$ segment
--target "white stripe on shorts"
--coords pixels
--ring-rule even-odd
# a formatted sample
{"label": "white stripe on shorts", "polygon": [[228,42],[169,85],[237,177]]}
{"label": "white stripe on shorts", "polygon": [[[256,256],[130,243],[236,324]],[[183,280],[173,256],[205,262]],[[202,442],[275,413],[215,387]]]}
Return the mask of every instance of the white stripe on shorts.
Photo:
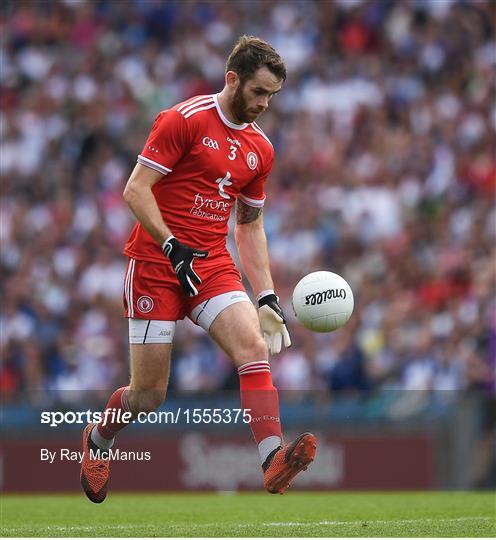
{"label": "white stripe on shorts", "polygon": [[129,274],[129,270],[131,263],[131,259],[129,259],[128,264],[126,271],[125,276],[124,293],[128,310],[128,314],[129,312],[129,297],[128,290]]}
{"label": "white stripe on shorts", "polygon": [[128,307],[128,315],[131,319],[134,315],[133,294],[133,280],[135,264],[135,259],[130,258],[126,275],[125,280],[125,294],[126,300]]}
{"label": "white stripe on shorts", "polygon": [[225,293],[215,296],[201,303],[193,309],[190,315],[190,319],[208,332],[211,325],[217,316],[226,308],[235,303],[243,301],[251,302],[251,301],[246,292],[237,290]]}

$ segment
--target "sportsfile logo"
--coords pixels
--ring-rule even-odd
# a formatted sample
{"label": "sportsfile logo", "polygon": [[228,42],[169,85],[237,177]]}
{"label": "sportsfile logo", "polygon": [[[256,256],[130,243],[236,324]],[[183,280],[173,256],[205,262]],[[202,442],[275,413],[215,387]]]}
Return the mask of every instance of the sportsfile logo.
{"label": "sportsfile logo", "polygon": [[[251,441],[242,442],[216,438],[215,442],[204,434],[194,433],[189,433],[179,438],[180,454],[183,464],[181,474],[183,482],[192,489],[203,488],[225,490],[235,490],[246,487],[259,489],[259,477],[257,473],[260,467],[258,452],[253,451]],[[316,486],[330,488],[339,486],[343,481],[346,472],[345,447],[343,443],[328,441],[323,435],[319,437],[319,447],[314,464],[305,474],[297,478],[300,486]]]}
{"label": "sportsfile logo", "polygon": [[323,303],[332,299],[336,299],[340,298],[342,299],[346,299],[346,289],[330,289],[323,291],[319,292],[308,295],[305,296],[305,305],[319,305]]}
{"label": "sportsfile logo", "polygon": [[122,423],[176,424],[180,423],[189,424],[212,424],[250,423],[254,420],[251,414],[251,409],[229,408],[196,408],[192,409],[179,407],[176,411],[163,411],[141,412],[133,420],[132,413],[115,408],[109,408],[102,412],[89,410],[83,411],[41,411],[40,424],[46,424],[50,427],[56,428],[65,424],[80,424],[97,423],[103,426],[109,424]]}

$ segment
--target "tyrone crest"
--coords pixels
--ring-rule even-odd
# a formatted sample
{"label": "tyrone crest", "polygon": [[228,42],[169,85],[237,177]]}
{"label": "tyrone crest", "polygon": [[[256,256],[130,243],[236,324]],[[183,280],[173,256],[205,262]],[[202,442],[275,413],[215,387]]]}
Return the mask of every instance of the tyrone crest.
{"label": "tyrone crest", "polygon": [[248,167],[252,170],[256,169],[256,168],[258,164],[258,159],[257,155],[253,152],[249,152],[247,155],[247,163]]}
{"label": "tyrone crest", "polygon": [[140,312],[144,313],[148,313],[152,310],[154,306],[154,302],[153,299],[148,296],[141,296],[137,301],[137,306]]}

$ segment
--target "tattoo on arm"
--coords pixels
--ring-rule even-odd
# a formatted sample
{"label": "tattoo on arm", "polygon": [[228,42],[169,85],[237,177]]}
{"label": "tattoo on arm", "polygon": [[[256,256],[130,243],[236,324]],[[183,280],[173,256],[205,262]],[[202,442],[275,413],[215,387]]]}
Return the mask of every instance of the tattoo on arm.
{"label": "tattoo on arm", "polygon": [[252,222],[258,219],[262,212],[262,208],[254,207],[247,205],[238,199],[236,209],[236,220],[237,224],[244,224]]}

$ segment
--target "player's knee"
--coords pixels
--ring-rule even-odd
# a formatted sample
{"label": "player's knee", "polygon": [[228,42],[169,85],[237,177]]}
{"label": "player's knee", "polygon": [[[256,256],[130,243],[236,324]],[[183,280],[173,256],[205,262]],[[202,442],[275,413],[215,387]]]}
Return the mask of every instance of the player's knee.
{"label": "player's knee", "polygon": [[241,365],[245,363],[250,362],[268,359],[268,351],[267,346],[263,338],[258,336],[250,341],[247,341],[239,345],[234,353],[234,357],[233,359],[237,365]]}
{"label": "player's knee", "polygon": [[146,390],[132,390],[129,394],[129,403],[131,410],[134,414],[154,412],[164,401],[166,394],[166,389],[148,389]]}

